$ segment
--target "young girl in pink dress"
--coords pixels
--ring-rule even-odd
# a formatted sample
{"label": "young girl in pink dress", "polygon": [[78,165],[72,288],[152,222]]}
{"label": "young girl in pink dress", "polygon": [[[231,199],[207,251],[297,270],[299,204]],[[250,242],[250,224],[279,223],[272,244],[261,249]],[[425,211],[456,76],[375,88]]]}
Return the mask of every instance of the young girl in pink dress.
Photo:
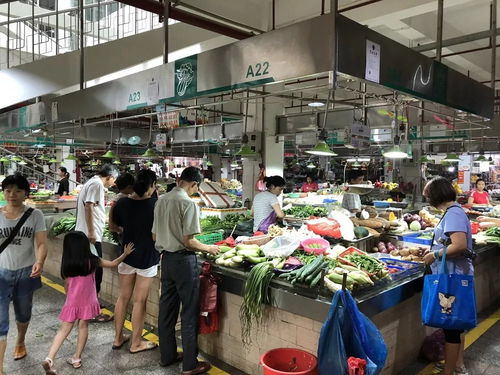
{"label": "young girl in pink dress", "polygon": [[74,231],[67,234],[64,239],[61,269],[61,277],[65,280],[66,300],[59,317],[62,323],[54,339],[48,355],[42,364],[46,374],[53,375],[58,374],[54,368],[54,359],[63,343],[72,330],[74,324],[78,319],[78,337],[76,350],[74,356],[68,359],[68,363],[75,368],[81,368],[81,355],[85,347],[88,335],[88,321],[100,314],[100,306],[97,296],[95,285],[95,270],[99,267],[113,268],[117,266],[135,249],[131,242],[124,247],[124,254],[112,261],[105,260],[92,254],[89,240],[83,232]]}

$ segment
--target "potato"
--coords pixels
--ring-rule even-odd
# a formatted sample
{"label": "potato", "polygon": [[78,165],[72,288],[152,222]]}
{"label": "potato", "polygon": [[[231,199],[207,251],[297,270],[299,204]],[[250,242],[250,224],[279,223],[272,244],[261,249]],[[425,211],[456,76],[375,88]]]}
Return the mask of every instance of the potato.
{"label": "potato", "polygon": [[401,260],[405,260],[410,261],[412,260],[411,256],[406,256],[401,258],[403,259]]}
{"label": "potato", "polygon": [[390,252],[390,255],[393,256],[399,256],[400,254],[399,250],[394,250]]}
{"label": "potato", "polygon": [[410,251],[406,248],[403,249],[399,251],[399,255],[403,257],[406,257],[410,255]]}
{"label": "potato", "polygon": [[410,248],[410,250],[409,251],[412,256],[419,256],[421,254],[421,250],[418,248]]}
{"label": "potato", "polygon": [[412,261],[419,261],[422,259],[418,256],[412,255],[410,257]]}

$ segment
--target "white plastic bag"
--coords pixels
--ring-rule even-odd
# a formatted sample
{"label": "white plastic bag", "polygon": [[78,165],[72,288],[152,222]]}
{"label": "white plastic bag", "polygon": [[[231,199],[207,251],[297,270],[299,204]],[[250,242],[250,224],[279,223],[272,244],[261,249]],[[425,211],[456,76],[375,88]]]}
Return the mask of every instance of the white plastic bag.
{"label": "white plastic bag", "polygon": [[300,240],[287,236],[278,236],[266,244],[260,247],[262,251],[266,257],[286,257],[291,255],[300,245]]}

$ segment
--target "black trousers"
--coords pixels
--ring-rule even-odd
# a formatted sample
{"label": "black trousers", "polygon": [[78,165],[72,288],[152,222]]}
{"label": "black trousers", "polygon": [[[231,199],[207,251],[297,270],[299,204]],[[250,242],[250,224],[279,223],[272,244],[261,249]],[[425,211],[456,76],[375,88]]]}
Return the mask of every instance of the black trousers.
{"label": "black trousers", "polygon": [[[95,273],[96,288],[97,294],[99,294],[101,289],[101,285],[103,277],[103,271],[102,267],[97,267]],[[94,244],[97,252],[101,259],[103,255],[102,250],[102,244],[101,242],[97,242]]]}
{"label": "black trousers", "polygon": [[173,363],[177,357],[177,345],[175,335],[175,327],[178,317],[181,304],[182,304],[181,317],[181,329],[183,353],[183,371],[193,370],[198,364],[197,358],[198,354],[198,342],[199,296],[199,271],[195,253],[188,251],[180,251],[175,253],[163,252],[161,264],[161,291],[158,322],[161,362],[165,364]]}

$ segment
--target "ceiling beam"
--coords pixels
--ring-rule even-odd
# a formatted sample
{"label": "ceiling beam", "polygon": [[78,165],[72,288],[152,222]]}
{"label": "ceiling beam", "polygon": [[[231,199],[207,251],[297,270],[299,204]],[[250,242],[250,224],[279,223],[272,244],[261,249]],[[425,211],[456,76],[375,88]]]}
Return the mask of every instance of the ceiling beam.
{"label": "ceiling beam", "polygon": [[[462,44],[479,40],[486,39],[490,39],[491,35],[490,29],[485,31],[470,34],[448,39],[447,40],[443,40],[442,45],[443,48],[446,47]],[[426,44],[422,45],[412,48],[418,52],[424,52],[436,49],[438,44],[434,42]],[[500,35],[500,28],[496,28],[496,35]]]}
{"label": "ceiling beam", "polygon": [[[174,19],[181,22],[215,32],[222,35],[228,36],[235,39],[242,40],[255,35],[253,33],[246,31],[209,19],[172,7],[170,8],[170,18]],[[164,14],[164,5],[158,1],[152,0],[118,0],[119,2],[157,14],[161,16]]]}

